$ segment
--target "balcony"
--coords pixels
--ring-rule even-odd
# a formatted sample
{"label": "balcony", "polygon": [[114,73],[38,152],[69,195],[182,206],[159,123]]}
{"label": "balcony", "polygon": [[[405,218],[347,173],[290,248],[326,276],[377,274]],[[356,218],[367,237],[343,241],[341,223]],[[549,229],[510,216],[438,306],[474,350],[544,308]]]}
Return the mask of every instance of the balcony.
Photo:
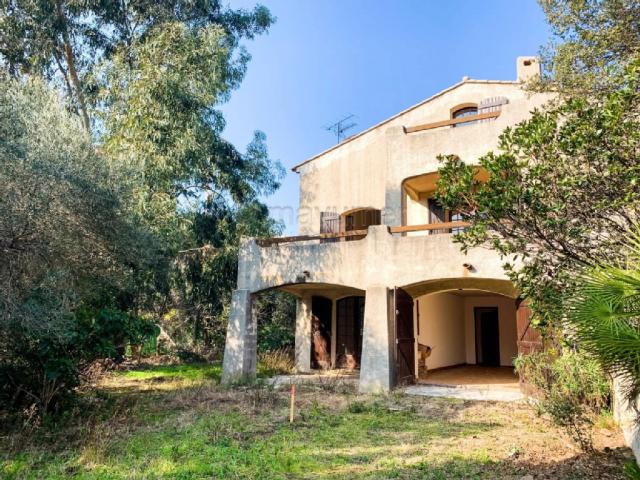
{"label": "balcony", "polygon": [[[276,287],[294,287],[299,290],[318,285],[336,285],[362,290],[371,285],[399,286],[416,295],[428,293],[429,289],[440,290],[449,282],[459,287],[462,282],[480,288],[483,281],[498,281],[503,284],[507,278],[502,268],[502,261],[496,253],[482,248],[473,248],[464,254],[453,240],[450,231],[468,226],[465,221],[420,225],[398,226],[375,225],[367,229],[333,233],[245,240],[242,245],[239,259],[238,288],[254,292]],[[438,233],[431,235],[406,235],[412,232],[425,232]]]}
{"label": "balcony", "polygon": [[[349,240],[354,238],[361,239],[367,236],[368,229],[356,230],[344,231],[336,233],[323,233],[312,235],[307,235],[283,237],[276,237],[260,239],[255,240],[260,247],[268,247],[286,243],[305,242],[320,241],[318,242]],[[411,232],[428,232],[432,234],[454,233],[469,226],[469,222],[459,221],[446,222],[415,225],[395,226],[387,227],[390,234],[403,234]]]}

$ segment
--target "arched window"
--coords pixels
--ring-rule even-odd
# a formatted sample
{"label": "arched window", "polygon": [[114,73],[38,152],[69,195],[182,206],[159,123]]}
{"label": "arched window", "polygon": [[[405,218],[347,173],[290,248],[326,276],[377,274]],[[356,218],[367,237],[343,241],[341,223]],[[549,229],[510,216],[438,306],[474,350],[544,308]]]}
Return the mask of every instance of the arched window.
{"label": "arched window", "polygon": [[[451,111],[451,118],[456,119],[478,115],[478,108],[476,104],[464,104],[456,107]],[[477,120],[471,120],[473,121],[463,122],[452,125],[452,127],[458,127],[475,123],[477,123]]]}
{"label": "arched window", "polygon": [[[381,211],[373,208],[357,208],[343,213],[340,215],[341,221],[341,230],[347,232],[357,230],[367,230],[370,225],[381,225]],[[347,241],[354,240],[358,240],[365,237],[363,236],[353,236],[351,237],[347,237]]]}

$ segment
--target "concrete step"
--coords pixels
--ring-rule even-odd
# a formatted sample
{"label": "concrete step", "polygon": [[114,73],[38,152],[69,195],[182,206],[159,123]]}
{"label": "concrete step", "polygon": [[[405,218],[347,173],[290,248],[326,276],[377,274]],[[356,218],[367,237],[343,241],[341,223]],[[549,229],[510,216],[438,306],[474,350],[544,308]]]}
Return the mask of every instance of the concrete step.
{"label": "concrete step", "polygon": [[467,386],[461,388],[454,386],[418,385],[412,385],[404,388],[405,394],[433,397],[444,397],[468,400],[493,401],[511,402],[524,400],[524,396],[520,391],[510,388],[488,387],[482,388],[471,388]]}

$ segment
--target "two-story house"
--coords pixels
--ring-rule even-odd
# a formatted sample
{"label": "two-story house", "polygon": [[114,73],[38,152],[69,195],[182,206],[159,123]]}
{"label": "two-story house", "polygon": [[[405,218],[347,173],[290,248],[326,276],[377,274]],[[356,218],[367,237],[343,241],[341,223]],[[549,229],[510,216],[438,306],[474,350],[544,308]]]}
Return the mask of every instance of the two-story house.
{"label": "two-story house", "polygon": [[[539,338],[530,326],[528,310],[502,268],[503,261],[491,249],[475,248],[463,254],[451,236],[466,224],[453,212],[445,211],[434,198],[439,154],[454,154],[471,164],[496,146],[502,130],[527,118],[532,110],[549,99],[542,95],[531,95],[522,84],[541,71],[536,57],[519,57],[516,81],[466,79],[309,159],[292,168],[300,177],[299,236],[267,239],[245,239],[241,247],[237,287],[233,294],[223,365],[223,380],[255,374],[257,327],[251,300],[263,290],[278,288],[294,294],[298,298],[295,339],[296,366],[299,372],[309,372],[313,368],[352,368],[359,372],[359,391],[385,391],[397,384],[421,380],[438,370],[463,365],[482,365],[488,368],[510,367],[518,353],[539,347]],[[479,180],[487,174],[478,168]]]}

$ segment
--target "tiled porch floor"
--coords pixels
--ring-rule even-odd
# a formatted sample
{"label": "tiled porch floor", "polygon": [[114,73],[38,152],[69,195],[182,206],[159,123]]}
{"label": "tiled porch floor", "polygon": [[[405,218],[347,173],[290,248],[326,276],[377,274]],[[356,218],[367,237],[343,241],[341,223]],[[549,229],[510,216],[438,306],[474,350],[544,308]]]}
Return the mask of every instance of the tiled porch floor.
{"label": "tiled porch floor", "polygon": [[474,365],[465,365],[461,366],[441,369],[429,372],[418,380],[418,384],[424,384],[446,386],[453,386],[469,388],[502,388],[519,390],[519,382],[518,377],[514,372],[512,367],[486,367]]}

